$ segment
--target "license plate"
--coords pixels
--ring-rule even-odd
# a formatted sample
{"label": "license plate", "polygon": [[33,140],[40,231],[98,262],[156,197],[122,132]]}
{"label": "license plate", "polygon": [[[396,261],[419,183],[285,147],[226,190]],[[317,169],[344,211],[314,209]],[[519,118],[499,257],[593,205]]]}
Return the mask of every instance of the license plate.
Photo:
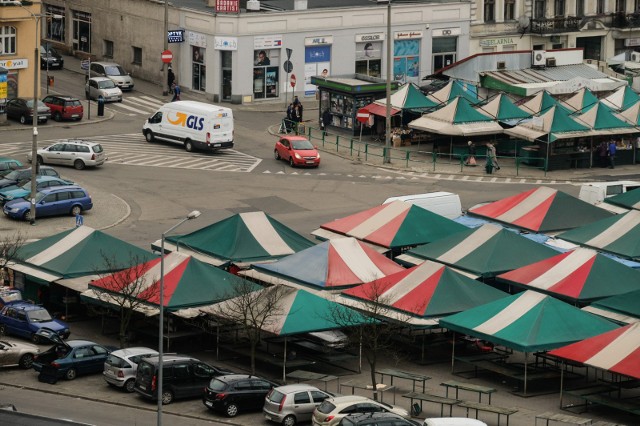
{"label": "license plate", "polygon": [[307,160],[306,163],[309,164],[314,164],[314,161],[312,160]]}
{"label": "license plate", "polygon": [[212,145],[215,147],[219,147],[222,145],[219,143]]}
{"label": "license plate", "polygon": [[212,405],[212,402],[208,401],[205,401],[205,405],[209,407],[212,407],[213,403]]}
{"label": "license plate", "polygon": [[268,415],[265,415],[265,419],[271,421],[272,421],[272,417]]}
{"label": "license plate", "polygon": [[72,118],[76,118],[79,117],[79,114],[72,114],[71,116]]}

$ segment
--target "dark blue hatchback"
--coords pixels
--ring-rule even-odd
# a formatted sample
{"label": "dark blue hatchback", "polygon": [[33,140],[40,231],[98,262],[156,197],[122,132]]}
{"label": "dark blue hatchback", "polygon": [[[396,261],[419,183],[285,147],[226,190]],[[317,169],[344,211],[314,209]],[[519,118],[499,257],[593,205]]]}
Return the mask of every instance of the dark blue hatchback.
{"label": "dark blue hatchback", "polygon": [[[40,217],[62,215],[70,215],[75,216],[93,207],[92,200],[88,192],[84,189],[75,185],[70,186],[56,187],[45,189],[37,193],[35,198],[36,208],[36,217]],[[3,208],[4,214],[11,218],[18,219],[31,220],[30,203],[27,198],[21,198],[6,203]]]}

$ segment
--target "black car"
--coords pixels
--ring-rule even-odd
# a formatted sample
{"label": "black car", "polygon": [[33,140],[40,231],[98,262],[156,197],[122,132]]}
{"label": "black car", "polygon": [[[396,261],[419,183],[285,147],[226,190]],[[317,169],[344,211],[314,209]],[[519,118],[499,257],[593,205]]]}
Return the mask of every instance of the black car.
{"label": "black car", "polygon": [[[9,186],[15,185],[20,186],[24,184],[31,179],[31,167],[27,168],[23,168],[14,170],[10,172],[0,179],[0,189],[5,188]],[[60,177],[57,171],[53,168],[49,166],[40,165],[38,169],[37,176],[51,176]]]}
{"label": "black car", "polygon": [[64,61],[62,57],[53,47],[49,46],[40,46],[40,61],[41,69],[62,69],[63,67]]}
{"label": "black car", "polygon": [[[231,373],[230,371],[221,369],[207,364],[191,357],[178,355],[164,355],[163,360],[163,375],[162,404],[170,404],[175,398],[193,398],[202,396],[202,389],[206,387],[213,377]],[[158,357],[154,356],[142,360],[138,365],[134,390],[143,397],[152,400],[157,400],[158,396],[157,382],[158,370]]]}
{"label": "black car", "polygon": [[255,376],[239,374],[232,374],[230,375],[222,376],[212,379],[206,388],[203,397],[203,404],[211,410],[225,413],[229,417],[234,417],[241,411],[255,411],[262,410],[266,396],[271,390],[279,385],[268,380]]}
{"label": "black car", "polygon": [[387,412],[376,412],[372,413],[361,413],[351,414],[345,417],[340,421],[339,426],[419,426],[422,424],[412,420],[406,419],[396,414]]}
{"label": "black car", "polygon": [[[5,111],[7,118],[17,120],[22,124],[32,123],[34,115],[34,104],[33,99],[21,98],[13,98],[8,101],[5,106]],[[46,123],[50,117],[51,113],[50,108],[41,101],[37,99],[36,113],[37,121],[40,123]]]}

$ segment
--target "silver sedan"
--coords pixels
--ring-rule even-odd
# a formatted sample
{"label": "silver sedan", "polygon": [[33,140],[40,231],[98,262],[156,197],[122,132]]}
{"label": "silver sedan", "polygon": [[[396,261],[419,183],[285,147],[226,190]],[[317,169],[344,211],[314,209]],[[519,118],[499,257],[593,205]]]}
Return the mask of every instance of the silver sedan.
{"label": "silver sedan", "polygon": [[40,350],[37,346],[25,343],[5,340],[0,340],[0,366],[8,366],[17,365],[24,369],[28,369],[32,367],[34,356],[39,354]]}

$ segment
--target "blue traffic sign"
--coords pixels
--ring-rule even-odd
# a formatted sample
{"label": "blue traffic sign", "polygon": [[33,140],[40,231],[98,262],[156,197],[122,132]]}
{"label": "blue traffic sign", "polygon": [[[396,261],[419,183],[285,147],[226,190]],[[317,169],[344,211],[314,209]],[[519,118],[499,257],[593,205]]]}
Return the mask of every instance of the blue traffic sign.
{"label": "blue traffic sign", "polygon": [[82,60],[80,64],[81,69],[86,70],[90,69],[89,68],[89,60]]}

